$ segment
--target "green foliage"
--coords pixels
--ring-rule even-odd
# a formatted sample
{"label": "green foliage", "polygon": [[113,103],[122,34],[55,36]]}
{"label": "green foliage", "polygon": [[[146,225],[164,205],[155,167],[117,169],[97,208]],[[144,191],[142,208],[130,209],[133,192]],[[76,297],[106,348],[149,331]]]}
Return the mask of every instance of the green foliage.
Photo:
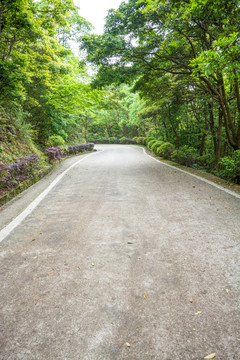
{"label": "green foliage", "polygon": [[158,146],[156,153],[161,156],[165,158],[166,159],[170,157],[171,153],[174,149],[174,145],[168,142],[165,142],[167,143],[163,143],[159,148]]}
{"label": "green foliage", "polygon": [[138,137],[136,141],[138,143],[136,144],[142,145],[146,145],[146,140],[145,142],[146,138],[147,137]]}
{"label": "green foliage", "polygon": [[192,166],[197,163],[199,156],[198,151],[194,148],[187,145],[185,145],[176,150],[173,151],[171,155],[171,160],[172,160],[180,164],[191,167]]}
{"label": "green foliage", "polygon": [[[23,114],[23,124],[31,123],[31,131],[34,131],[34,140],[44,145],[49,136],[58,135],[67,140],[72,137],[71,130],[77,127],[77,119],[80,112],[90,108],[93,103],[98,101],[98,91],[92,90],[89,84],[86,84],[88,79],[85,68],[72,53],[69,45],[71,40],[78,40],[82,32],[86,34],[90,29],[89,25],[78,13],[77,9],[72,0],[65,0],[61,1],[55,0],[45,1],[15,0],[17,1],[4,1],[0,10],[0,89],[0,104],[9,112],[18,113],[17,119]],[[27,135],[27,128],[23,131]]]}
{"label": "green foliage", "polygon": [[157,153],[157,149],[161,147],[160,146],[164,144],[164,142],[162,141],[158,141],[160,140],[156,141],[151,145],[150,150],[155,153]]}
{"label": "green foliage", "polygon": [[[119,138],[123,136],[131,138],[143,131],[144,125],[142,120],[137,113],[142,109],[144,103],[140,99],[138,94],[133,94],[130,87],[124,84],[120,86],[113,85],[105,87],[102,91],[98,104],[93,109],[93,117],[94,119],[92,127],[102,127],[105,137],[115,137]],[[92,129],[90,126],[89,130],[91,133]]]}
{"label": "green foliage", "polygon": [[120,137],[120,142],[121,144],[125,144],[127,139],[126,137],[122,137],[121,139]]}
{"label": "green foliage", "polygon": [[146,140],[146,144],[149,149],[151,149],[151,147],[157,140],[157,139],[150,137]]}
{"label": "green foliage", "polygon": [[50,136],[47,142],[47,145],[48,147],[63,146],[65,145],[65,140],[59,135],[53,135],[51,136]]}
{"label": "green foliage", "polygon": [[219,164],[219,176],[227,180],[237,182],[239,185],[240,181],[240,150],[236,150],[233,154],[232,158],[228,156],[221,158]]}
{"label": "green foliage", "polygon": [[115,137],[110,137],[109,139],[109,143],[114,144],[116,142],[117,138]]}
{"label": "green foliage", "polygon": [[[79,14],[73,0],[18,0],[12,1],[6,0],[1,3],[0,16],[0,139],[3,143],[0,148],[1,156],[12,158],[10,147],[17,153],[16,140],[20,138],[29,143],[34,141],[42,146],[60,146],[94,140],[106,143],[133,143],[147,146],[156,153],[185,165],[209,169],[217,169],[219,157],[221,157],[219,173],[226,178],[238,180],[238,162],[235,150],[240,149],[240,108],[239,104],[240,58],[239,34],[240,30],[240,9],[237,0],[172,1],[158,0],[131,0],[121,3],[118,9],[108,11],[104,35],[89,34],[91,27]],[[78,59],[70,49],[70,43],[73,39],[84,50]],[[87,73],[87,61],[98,67],[92,80]]]}

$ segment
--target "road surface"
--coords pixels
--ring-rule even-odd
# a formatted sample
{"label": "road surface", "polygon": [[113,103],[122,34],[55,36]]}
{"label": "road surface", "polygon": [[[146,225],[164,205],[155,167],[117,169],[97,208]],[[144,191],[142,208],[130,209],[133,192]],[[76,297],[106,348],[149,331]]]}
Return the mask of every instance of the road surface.
{"label": "road surface", "polygon": [[[117,360],[122,359],[137,360],[199,360],[215,352],[217,360],[236,360],[240,359],[239,308],[239,258],[240,202],[239,198],[183,172],[165,165],[147,156],[139,146],[101,145],[98,152],[65,160],[55,171],[23,193],[20,197],[1,209],[0,277],[1,283],[0,308],[0,360]],[[30,209],[27,216],[22,213],[26,208]],[[15,225],[7,227],[10,222]]]}

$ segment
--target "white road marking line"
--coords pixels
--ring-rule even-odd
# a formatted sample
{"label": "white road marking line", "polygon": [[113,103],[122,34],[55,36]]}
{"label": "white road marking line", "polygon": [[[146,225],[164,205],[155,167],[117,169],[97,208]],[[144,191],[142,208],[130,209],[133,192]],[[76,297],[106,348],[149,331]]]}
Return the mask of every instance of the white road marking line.
{"label": "white road marking line", "polygon": [[240,195],[234,192],[212,182],[206,179],[191,173],[173,166],[163,162],[162,161],[157,159],[146,153],[146,152],[145,148],[142,148],[145,155],[146,155],[152,159],[163,165],[167,166],[175,170],[182,172],[191,176],[206,183],[215,187],[235,197],[240,199]]}
{"label": "white road marking line", "polygon": [[[29,204],[25,210],[23,211],[12,221],[0,231],[0,242],[2,242],[19,224],[33,211],[46,196],[59,181],[73,168],[81,162],[93,155],[98,154],[96,153],[90,153],[92,154],[87,155],[72,165],[56,178],[39,196]],[[103,151],[105,150],[101,150],[101,152]]]}

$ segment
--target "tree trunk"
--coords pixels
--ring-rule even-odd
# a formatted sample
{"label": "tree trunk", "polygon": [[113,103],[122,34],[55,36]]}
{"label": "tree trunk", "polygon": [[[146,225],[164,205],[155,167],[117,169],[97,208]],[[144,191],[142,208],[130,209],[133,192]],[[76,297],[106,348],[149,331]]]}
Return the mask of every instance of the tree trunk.
{"label": "tree trunk", "polygon": [[168,106],[168,110],[169,120],[174,133],[176,138],[175,145],[177,149],[179,146],[179,139],[177,131],[172,121],[171,112],[170,106]]}
{"label": "tree trunk", "polygon": [[202,136],[200,148],[200,156],[202,156],[204,152],[205,143],[207,135],[207,133],[209,126],[208,122],[206,121],[203,135]]}
{"label": "tree trunk", "polygon": [[217,171],[219,167],[219,161],[221,154],[221,140],[222,132],[223,116],[221,108],[219,108],[218,128],[217,133],[216,145],[215,162],[214,166]]}

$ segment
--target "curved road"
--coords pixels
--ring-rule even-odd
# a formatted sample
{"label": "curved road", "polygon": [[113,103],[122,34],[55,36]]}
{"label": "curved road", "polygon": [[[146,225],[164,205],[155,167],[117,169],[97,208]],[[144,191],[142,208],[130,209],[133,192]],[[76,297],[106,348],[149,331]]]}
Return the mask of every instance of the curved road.
{"label": "curved road", "polygon": [[[73,360],[155,359],[162,360],[199,360],[214,352],[218,360],[236,360],[240,359],[239,308],[239,259],[240,199],[196,178],[160,163],[144,154],[142,148],[134,146],[102,145],[99,149],[104,151],[65,160],[56,170],[1,209],[0,216],[2,240],[0,250],[1,279],[0,312],[0,360]],[[26,207],[29,214],[22,213]]]}

